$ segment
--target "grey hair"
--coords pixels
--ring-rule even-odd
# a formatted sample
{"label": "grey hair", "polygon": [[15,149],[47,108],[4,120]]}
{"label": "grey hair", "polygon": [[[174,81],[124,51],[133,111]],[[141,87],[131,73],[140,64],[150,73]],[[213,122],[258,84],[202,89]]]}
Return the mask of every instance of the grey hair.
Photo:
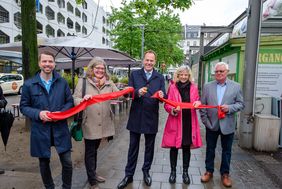
{"label": "grey hair", "polygon": [[94,57],[89,63],[87,67],[86,76],[90,78],[94,77],[94,73],[93,71],[94,67],[96,67],[98,65],[103,65],[105,69],[105,76],[107,80],[111,77],[110,76],[108,72],[106,62],[100,57]]}
{"label": "grey hair", "polygon": [[215,70],[217,66],[221,66],[224,65],[227,71],[228,69],[229,71],[229,65],[227,63],[223,62],[218,62],[217,64],[216,62],[215,68]]}
{"label": "grey hair", "polygon": [[187,79],[191,82],[195,81],[194,80],[192,74],[192,72],[189,66],[185,65],[182,66],[179,67],[179,69],[178,67],[174,74],[173,79],[173,80],[175,83],[179,81],[179,77],[178,79],[180,73],[184,71],[187,71],[189,75],[189,79]]}

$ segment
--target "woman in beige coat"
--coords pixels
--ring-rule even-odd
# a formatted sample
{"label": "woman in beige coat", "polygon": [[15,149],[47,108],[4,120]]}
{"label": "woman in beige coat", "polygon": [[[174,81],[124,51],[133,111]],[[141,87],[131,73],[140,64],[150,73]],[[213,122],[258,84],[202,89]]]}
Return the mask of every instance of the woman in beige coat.
{"label": "woman in beige coat", "polygon": [[[110,108],[110,101],[104,101],[106,102],[99,103],[89,106],[84,110],[82,127],[85,145],[85,163],[88,179],[89,184],[91,185],[91,189],[99,189],[97,183],[101,182],[105,182],[105,178],[101,177],[96,173],[97,161],[97,150],[100,144],[102,138],[111,138],[115,133],[115,129],[113,123],[113,114]],[[94,95],[113,92],[118,91],[118,89],[113,82],[109,80],[109,76],[107,70],[106,64],[102,58],[96,57],[90,61],[87,68],[86,79],[86,88],[85,95],[86,96],[82,97],[82,92],[83,78],[80,78],[77,85],[75,89],[74,97],[75,105],[79,104],[83,100],[88,100]]]}

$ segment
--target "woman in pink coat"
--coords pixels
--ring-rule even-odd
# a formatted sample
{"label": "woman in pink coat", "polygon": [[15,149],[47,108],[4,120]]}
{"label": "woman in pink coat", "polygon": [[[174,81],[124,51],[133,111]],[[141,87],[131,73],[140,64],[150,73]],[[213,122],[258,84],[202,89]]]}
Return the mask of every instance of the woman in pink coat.
{"label": "woman in pink coat", "polygon": [[[183,157],[183,172],[182,176],[184,184],[190,184],[190,179],[188,174],[188,170],[189,166],[191,153],[190,148],[198,148],[202,146],[202,142],[200,134],[200,127],[198,121],[197,115],[195,109],[183,109],[181,110],[179,106],[175,108],[167,104],[164,105],[166,111],[169,113],[165,127],[162,142],[162,148],[170,148],[170,157],[171,173],[169,179],[170,183],[176,183],[176,172],[178,149],[182,147]],[[192,74],[190,68],[187,66],[180,66],[174,74],[173,80],[170,84],[168,90],[168,99],[178,102],[192,102],[194,107],[198,107],[201,103],[199,100],[198,90],[196,86],[192,81]]]}

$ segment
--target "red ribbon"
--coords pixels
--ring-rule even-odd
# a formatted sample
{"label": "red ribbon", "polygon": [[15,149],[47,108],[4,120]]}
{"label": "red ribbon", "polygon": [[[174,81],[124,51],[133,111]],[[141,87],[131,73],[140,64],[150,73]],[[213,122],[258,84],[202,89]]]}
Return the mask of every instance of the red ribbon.
{"label": "red ribbon", "polygon": [[[134,88],[130,87],[120,91],[108,93],[101,94],[93,96],[92,97],[92,98],[88,100],[84,100],[79,104],[78,105],[63,112],[53,112],[47,113],[47,116],[51,118],[53,120],[62,120],[72,116],[85,109],[86,109],[86,107],[97,103],[102,102],[113,99],[117,98],[126,94],[130,93],[134,94]],[[133,96],[132,97],[133,99]]]}
{"label": "red ribbon", "polygon": [[[157,92],[151,97],[153,98],[157,98],[161,101],[166,103],[174,107],[180,106],[181,109],[195,109],[195,106],[194,108],[193,103],[189,103],[177,102],[170,100],[162,98],[159,96],[159,92]],[[220,106],[203,105],[199,105],[197,108],[197,109],[210,108],[217,108],[218,110],[218,119],[222,119],[225,118],[225,112],[222,111],[220,107]]]}

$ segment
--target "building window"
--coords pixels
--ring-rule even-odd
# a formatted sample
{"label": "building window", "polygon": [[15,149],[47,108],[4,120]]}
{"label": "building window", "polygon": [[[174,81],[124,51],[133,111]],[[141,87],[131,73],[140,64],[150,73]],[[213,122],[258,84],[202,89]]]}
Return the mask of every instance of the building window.
{"label": "building window", "polygon": [[82,20],[83,22],[87,22],[87,17],[85,13],[82,13]]}
{"label": "building window", "polygon": [[15,0],[15,3],[19,6],[21,6],[21,0]]}
{"label": "building window", "polygon": [[69,1],[67,4],[67,11],[73,13],[74,12],[74,8],[73,7],[70,3]]}
{"label": "building window", "polygon": [[105,35],[106,31],[106,30],[103,26],[102,31]]}
{"label": "building window", "polygon": [[102,38],[102,44],[105,44],[106,42],[105,38],[103,36]]}
{"label": "building window", "polygon": [[10,40],[9,36],[0,30],[0,44],[3,44],[11,42],[10,41]]}
{"label": "building window", "polygon": [[22,36],[20,34],[15,37],[14,38],[14,42],[17,42],[22,41]]}
{"label": "building window", "polygon": [[77,7],[75,10],[75,15],[80,18],[81,18],[81,13]]}
{"label": "building window", "polygon": [[57,20],[59,24],[65,24],[65,17],[59,12],[57,15]]}
{"label": "building window", "polygon": [[55,2],[55,0],[48,0],[48,2]]}
{"label": "building window", "polygon": [[61,37],[65,36],[65,34],[62,30],[58,29],[57,32],[57,37]]}
{"label": "building window", "polygon": [[193,41],[193,46],[197,46],[197,41]]}
{"label": "building window", "polygon": [[106,19],[103,15],[103,24],[105,24],[106,23]]}
{"label": "building window", "polygon": [[57,3],[59,8],[65,8],[65,1],[63,0],[58,0]]}
{"label": "building window", "polygon": [[9,22],[9,12],[1,6],[0,7],[0,23],[5,23]]}
{"label": "building window", "polygon": [[46,27],[46,35],[49,37],[55,37],[55,30],[48,24]]}
{"label": "building window", "polygon": [[43,13],[43,6],[40,2],[39,4],[39,12],[42,13]]}
{"label": "building window", "polygon": [[74,36],[72,34],[68,33],[67,32],[67,36]]}
{"label": "building window", "polygon": [[86,35],[87,35],[87,30],[85,26],[83,26],[82,29],[82,33]]}
{"label": "building window", "polygon": [[82,3],[82,5],[83,9],[87,9],[87,5],[86,0]]}
{"label": "building window", "polygon": [[73,21],[69,18],[67,18],[67,27],[69,28],[73,28],[74,26],[72,25],[74,25]]}
{"label": "building window", "polygon": [[37,35],[39,33],[43,33],[43,25],[41,23],[37,21]]}
{"label": "building window", "polygon": [[81,27],[76,21],[75,26],[76,33],[77,32],[81,32]]}
{"label": "building window", "polygon": [[190,46],[190,41],[187,41],[187,46]]}
{"label": "building window", "polygon": [[19,29],[23,28],[21,26],[21,13],[20,12],[16,12],[14,15],[14,23],[18,29]]}
{"label": "building window", "polygon": [[55,13],[48,5],[45,9],[47,19],[50,20],[54,20],[55,18]]}

